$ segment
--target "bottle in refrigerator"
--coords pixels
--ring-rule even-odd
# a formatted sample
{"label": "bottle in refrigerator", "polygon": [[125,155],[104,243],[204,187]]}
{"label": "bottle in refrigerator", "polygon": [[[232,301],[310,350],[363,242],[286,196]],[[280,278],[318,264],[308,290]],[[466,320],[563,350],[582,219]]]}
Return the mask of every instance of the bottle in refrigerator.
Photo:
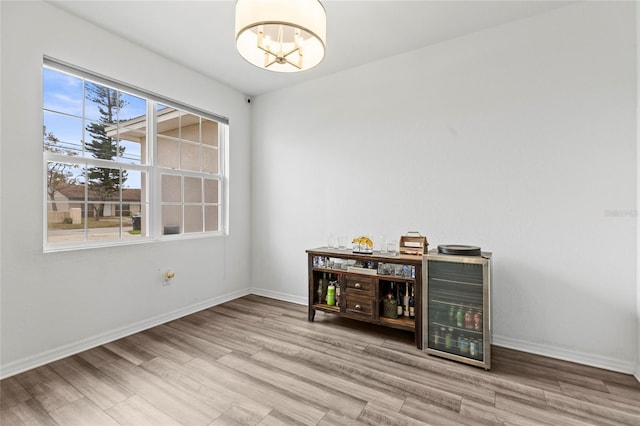
{"label": "bottle in refrigerator", "polygon": [[466,329],[473,329],[474,325],[473,320],[473,314],[471,308],[468,308],[464,315],[464,325]]}
{"label": "bottle in refrigerator", "polygon": [[477,331],[482,331],[482,315],[480,311],[479,311],[475,313],[473,319],[474,325],[474,329]]}
{"label": "bottle in refrigerator", "polygon": [[446,331],[444,340],[445,344],[445,348],[448,349],[452,349],[454,345],[453,340],[453,330],[452,328],[448,328],[447,333]]}
{"label": "bottle in refrigerator", "polygon": [[456,314],[456,327],[462,328],[464,325],[464,314],[462,306],[458,307]]}

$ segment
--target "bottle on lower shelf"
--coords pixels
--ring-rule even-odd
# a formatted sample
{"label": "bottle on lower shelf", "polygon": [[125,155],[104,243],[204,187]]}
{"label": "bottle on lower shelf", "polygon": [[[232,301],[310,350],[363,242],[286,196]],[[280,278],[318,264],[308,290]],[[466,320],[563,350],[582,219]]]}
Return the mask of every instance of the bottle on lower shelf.
{"label": "bottle on lower shelf", "polygon": [[398,302],[395,298],[394,293],[394,282],[391,282],[388,294],[385,297],[383,301],[383,317],[391,318],[395,319],[398,318]]}

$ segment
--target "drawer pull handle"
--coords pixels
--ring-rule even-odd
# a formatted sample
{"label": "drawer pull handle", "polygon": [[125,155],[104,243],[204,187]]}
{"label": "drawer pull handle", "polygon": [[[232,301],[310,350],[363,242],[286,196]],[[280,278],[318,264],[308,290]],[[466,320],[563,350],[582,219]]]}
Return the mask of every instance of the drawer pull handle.
{"label": "drawer pull handle", "polygon": [[359,283],[355,283],[354,287],[359,289],[360,287],[361,289],[361,284]]}
{"label": "drawer pull handle", "polygon": [[362,308],[362,306],[358,304],[357,304],[353,307],[357,310],[361,310]]}

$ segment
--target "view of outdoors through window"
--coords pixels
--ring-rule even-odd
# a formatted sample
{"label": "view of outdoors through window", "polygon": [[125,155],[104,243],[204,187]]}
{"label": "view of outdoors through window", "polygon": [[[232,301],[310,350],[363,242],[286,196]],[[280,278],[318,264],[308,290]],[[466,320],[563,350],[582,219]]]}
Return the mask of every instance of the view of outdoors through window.
{"label": "view of outdoors through window", "polygon": [[[169,106],[45,66],[43,70],[43,144],[47,169],[45,186],[47,245],[76,245],[94,241],[119,242],[153,236],[152,213],[156,212],[158,235],[220,231],[220,133],[222,123]],[[160,198],[154,206],[151,196],[155,178],[160,188]]]}

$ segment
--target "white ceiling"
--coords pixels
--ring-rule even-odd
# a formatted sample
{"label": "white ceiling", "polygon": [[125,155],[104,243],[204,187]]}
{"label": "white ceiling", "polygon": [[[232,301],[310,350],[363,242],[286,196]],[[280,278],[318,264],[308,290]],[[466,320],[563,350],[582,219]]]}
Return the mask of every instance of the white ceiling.
{"label": "white ceiling", "polygon": [[250,96],[257,95],[443,41],[563,6],[572,2],[555,0],[549,1],[494,1],[472,0],[468,1],[446,0],[380,1],[322,0],[327,16],[327,51],[324,61],[313,69],[300,73],[277,73],[256,68],[243,60],[234,49],[234,0],[196,1],[175,0],[171,1],[112,0],[108,1],[47,0],[61,8],[161,55],[228,85]]}

